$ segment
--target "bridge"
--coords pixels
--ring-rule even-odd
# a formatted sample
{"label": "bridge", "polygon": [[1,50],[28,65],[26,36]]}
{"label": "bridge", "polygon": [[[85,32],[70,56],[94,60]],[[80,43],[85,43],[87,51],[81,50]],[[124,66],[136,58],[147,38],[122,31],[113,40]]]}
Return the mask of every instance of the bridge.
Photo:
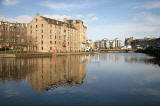
{"label": "bridge", "polygon": [[99,49],[100,52],[136,52],[138,50],[136,49],[106,49],[102,48],[104,49]]}

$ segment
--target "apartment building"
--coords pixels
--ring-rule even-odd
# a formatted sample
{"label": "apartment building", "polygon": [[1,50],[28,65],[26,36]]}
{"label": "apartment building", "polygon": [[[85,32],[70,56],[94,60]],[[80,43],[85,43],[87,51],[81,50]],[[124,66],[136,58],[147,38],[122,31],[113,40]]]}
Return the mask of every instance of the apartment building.
{"label": "apartment building", "polygon": [[94,44],[96,47],[106,49],[120,49],[122,45],[122,41],[117,38],[116,38],[113,40],[108,40],[107,38],[103,38],[105,39],[95,41]]}
{"label": "apartment building", "polygon": [[78,52],[83,51],[83,48],[86,42],[86,32],[87,28],[88,27],[84,26],[83,21],[79,20],[67,20],[65,17],[64,21],[60,21],[53,19],[48,18],[41,16],[37,13],[36,15],[30,23],[28,24],[27,31],[28,36],[29,36],[33,37],[36,47],[32,48],[33,51],[40,52]]}
{"label": "apartment building", "polygon": [[113,45],[112,43],[112,48],[119,49],[120,49],[122,45],[122,41],[117,38],[116,38],[112,41]]}
{"label": "apartment building", "polygon": [[27,42],[27,24],[21,23],[12,23],[8,22],[0,21],[0,48],[2,49],[6,48],[4,49],[11,49],[22,50],[26,50],[28,45]]}

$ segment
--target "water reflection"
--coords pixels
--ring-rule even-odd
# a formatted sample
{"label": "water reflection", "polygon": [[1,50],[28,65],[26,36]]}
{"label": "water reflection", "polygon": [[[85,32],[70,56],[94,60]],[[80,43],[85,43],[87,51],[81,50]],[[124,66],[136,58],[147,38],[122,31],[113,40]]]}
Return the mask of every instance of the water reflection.
{"label": "water reflection", "polygon": [[2,58],[0,60],[0,105],[24,105],[28,106],[29,105],[33,106],[38,105],[63,105],[76,106],[74,105],[82,106],[87,105],[98,106],[115,105],[119,104],[123,106],[136,106],[140,104],[145,106],[149,104],[150,106],[154,103],[159,106],[160,102],[159,100],[160,94],[160,67],[158,66],[159,60],[144,54],[134,53],[101,53],[97,55],[87,55],[63,56],[51,58],[28,58],[30,59]]}
{"label": "water reflection", "polygon": [[150,57],[144,54],[138,53],[106,53],[108,54],[104,53],[102,53],[98,55],[92,55],[88,57],[90,63],[97,63],[95,62],[100,63],[98,62],[102,61],[106,63],[110,61],[114,62],[115,63],[120,62],[124,62],[132,64],[133,63],[142,63],[150,65],[159,65],[160,67],[160,60],[158,58]]}
{"label": "water reflection", "polygon": [[143,63],[151,65],[159,65],[160,67],[160,63],[159,59],[155,58],[142,58],[130,57],[126,57],[125,60],[125,62],[130,63]]}
{"label": "water reflection", "polygon": [[0,81],[4,82],[7,81],[14,80],[18,81],[25,78],[27,74],[32,72],[34,70],[35,62],[34,64],[33,59],[21,59],[9,58],[5,59],[7,58],[1,58],[0,61]]}
{"label": "water reflection", "polygon": [[61,57],[47,58],[41,58],[21,59],[0,59],[0,80],[4,82],[6,81],[13,80],[17,80],[15,81],[21,80],[26,78],[27,80],[37,93],[39,93],[43,90],[48,90],[56,88],[59,86],[64,86],[71,85],[82,84],[84,79],[86,75],[86,62],[87,58],[83,56],[59,56]]}

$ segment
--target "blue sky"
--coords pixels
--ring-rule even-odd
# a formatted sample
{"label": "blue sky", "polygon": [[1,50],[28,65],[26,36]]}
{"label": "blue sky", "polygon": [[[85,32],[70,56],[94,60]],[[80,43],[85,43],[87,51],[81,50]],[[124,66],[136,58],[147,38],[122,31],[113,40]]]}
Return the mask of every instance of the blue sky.
{"label": "blue sky", "polygon": [[39,11],[40,15],[61,20],[65,17],[69,19],[79,19],[83,20],[88,29],[87,30],[87,35],[88,39],[97,40],[104,39],[102,38],[107,38],[111,40],[117,37],[122,40],[126,39],[124,38],[133,36],[134,38],[153,37],[160,37],[160,0],[0,0],[0,20],[5,20],[15,22],[29,22],[36,14]]}

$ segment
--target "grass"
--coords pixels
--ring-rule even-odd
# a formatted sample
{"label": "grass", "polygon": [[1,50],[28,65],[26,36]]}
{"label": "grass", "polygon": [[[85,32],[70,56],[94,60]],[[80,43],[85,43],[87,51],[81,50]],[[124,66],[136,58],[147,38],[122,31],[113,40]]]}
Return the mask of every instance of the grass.
{"label": "grass", "polygon": [[32,53],[34,52],[24,51],[15,51],[11,50],[7,50],[5,51],[0,51],[0,53],[14,53],[12,54],[19,53]]}

